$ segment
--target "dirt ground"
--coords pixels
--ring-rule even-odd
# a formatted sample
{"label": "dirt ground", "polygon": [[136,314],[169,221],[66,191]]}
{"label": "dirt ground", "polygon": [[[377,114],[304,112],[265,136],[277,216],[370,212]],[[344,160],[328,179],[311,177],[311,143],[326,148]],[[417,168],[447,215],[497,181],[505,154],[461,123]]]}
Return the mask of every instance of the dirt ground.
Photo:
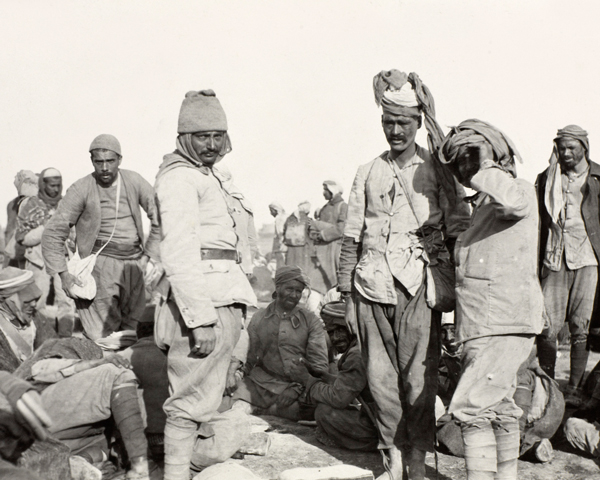
{"label": "dirt ground", "polygon": [[[263,457],[247,455],[243,460],[233,460],[245,466],[264,479],[277,479],[279,473],[287,469],[298,467],[319,467],[344,463],[372,470],[376,478],[383,472],[380,455],[376,453],[361,453],[323,446],[316,440],[314,427],[308,427],[274,417],[254,418],[256,431],[269,431],[271,445],[268,455]],[[588,456],[580,455],[570,448],[559,432],[553,440],[555,451],[554,459],[546,465],[530,461],[519,460],[519,480],[600,480],[600,462]],[[438,470],[436,474],[436,457],[432,454],[427,454],[427,479],[432,480],[466,480],[466,474],[463,459],[437,453]],[[563,350],[557,364],[557,379],[563,384],[567,378],[570,352]],[[588,364],[588,372],[600,359],[600,354],[591,354]]]}

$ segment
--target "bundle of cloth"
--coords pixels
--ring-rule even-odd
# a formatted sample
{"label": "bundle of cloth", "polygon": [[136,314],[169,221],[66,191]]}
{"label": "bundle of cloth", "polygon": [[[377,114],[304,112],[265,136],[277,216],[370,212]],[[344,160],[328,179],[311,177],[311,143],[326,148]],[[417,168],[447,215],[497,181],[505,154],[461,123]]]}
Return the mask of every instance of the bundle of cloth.
{"label": "bundle of cloth", "polygon": [[458,189],[451,172],[441,161],[439,152],[445,136],[436,119],[434,98],[427,86],[423,83],[417,74],[413,72],[409,74],[394,69],[387,71],[383,71],[374,77],[373,87],[376,104],[392,114],[419,117],[422,113],[428,135],[428,148],[435,160],[434,164],[438,178],[447,196],[451,206],[462,200],[460,193],[463,190]]}
{"label": "bundle of cloth", "polygon": [[501,168],[509,173],[516,178],[516,173],[515,158],[522,164],[521,157],[512,140],[501,131],[487,122],[476,119],[469,119],[462,122],[457,127],[452,127],[449,133],[441,143],[439,154],[439,160],[444,164],[449,165],[454,172],[457,168],[457,159],[462,148],[466,148],[477,147],[484,142],[488,142],[491,146],[494,154],[494,161]]}

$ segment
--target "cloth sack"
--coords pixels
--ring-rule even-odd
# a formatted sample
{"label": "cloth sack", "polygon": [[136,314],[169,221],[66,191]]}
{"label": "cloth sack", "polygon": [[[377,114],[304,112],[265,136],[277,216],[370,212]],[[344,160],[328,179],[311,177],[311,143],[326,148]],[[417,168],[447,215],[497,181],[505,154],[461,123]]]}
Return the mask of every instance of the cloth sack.
{"label": "cloth sack", "polygon": [[67,263],[68,272],[77,278],[77,280],[83,284],[83,286],[81,286],[74,284],[70,290],[81,299],[92,300],[95,298],[97,291],[96,283],[92,275],[93,270],[97,259],[97,254],[92,254],[87,257],[82,259],[79,254],[77,251]]}
{"label": "cloth sack", "polygon": [[450,259],[439,258],[436,264],[430,263],[426,268],[426,290],[425,297],[429,308],[443,312],[450,312],[454,310],[456,305],[455,278],[455,268]]}

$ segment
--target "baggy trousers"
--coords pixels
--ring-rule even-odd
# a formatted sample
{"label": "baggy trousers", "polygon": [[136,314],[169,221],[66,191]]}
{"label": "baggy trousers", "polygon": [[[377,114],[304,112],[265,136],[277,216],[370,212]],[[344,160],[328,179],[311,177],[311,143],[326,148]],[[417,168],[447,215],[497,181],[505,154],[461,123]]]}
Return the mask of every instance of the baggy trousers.
{"label": "baggy trousers", "polygon": [[179,419],[185,422],[192,421],[196,423],[208,422],[216,413],[221,402],[226,383],[226,377],[233,350],[238,341],[240,335],[243,310],[241,306],[230,305],[216,308],[218,319],[215,326],[216,342],[213,352],[205,358],[200,358],[190,353],[193,346],[193,340],[178,311],[175,319],[177,326],[168,354],[168,376],[171,395],[164,404],[164,410],[167,416],[167,422],[177,423]]}
{"label": "baggy trousers", "polygon": [[97,259],[92,275],[96,283],[97,293],[93,300],[77,299],[75,302],[86,336],[93,340],[108,336],[114,332],[122,330],[134,330],[145,309],[145,289],[144,278],[139,259],[118,259],[100,254]]}
{"label": "baggy trousers", "polygon": [[425,284],[421,286],[413,298],[398,282],[395,287],[399,303],[395,306],[372,302],[357,293],[356,310],[362,354],[366,365],[369,386],[376,405],[376,417],[380,438],[379,449],[388,449],[395,446],[401,449],[413,448],[433,452],[435,436],[435,401],[440,350],[441,312],[428,308],[425,297]]}

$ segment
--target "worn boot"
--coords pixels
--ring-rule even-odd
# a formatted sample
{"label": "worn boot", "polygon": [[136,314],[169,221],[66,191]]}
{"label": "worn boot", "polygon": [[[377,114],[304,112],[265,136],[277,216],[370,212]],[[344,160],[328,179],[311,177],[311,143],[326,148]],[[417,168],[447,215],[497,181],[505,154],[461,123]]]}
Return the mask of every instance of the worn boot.
{"label": "worn boot", "polygon": [[408,480],[425,480],[425,465],[426,451],[412,448],[408,454],[407,470],[408,476]]}
{"label": "worn boot", "polygon": [[483,421],[475,424],[463,424],[461,427],[465,451],[465,461],[468,480],[494,480],[497,467],[497,455],[496,438],[490,421]]}
{"label": "worn boot", "polygon": [[551,340],[544,337],[538,336],[537,341],[537,354],[540,366],[548,376],[554,379],[555,375],[555,369],[558,347],[557,340]]}
{"label": "worn boot", "polygon": [[494,478],[496,480],[517,480],[517,470],[520,444],[519,427],[517,419],[505,420],[501,422],[497,421],[493,422],[493,429],[496,440],[497,450],[497,472]]}
{"label": "worn boot", "polygon": [[190,476],[190,463],[197,437],[198,426],[195,422],[185,419],[168,417],[165,427],[164,436],[165,463],[164,470],[164,480],[189,480]]}
{"label": "worn boot", "polygon": [[570,387],[579,389],[581,387],[583,378],[587,364],[589,353],[587,349],[587,338],[574,338],[572,340],[570,355],[570,376],[568,385]]}

